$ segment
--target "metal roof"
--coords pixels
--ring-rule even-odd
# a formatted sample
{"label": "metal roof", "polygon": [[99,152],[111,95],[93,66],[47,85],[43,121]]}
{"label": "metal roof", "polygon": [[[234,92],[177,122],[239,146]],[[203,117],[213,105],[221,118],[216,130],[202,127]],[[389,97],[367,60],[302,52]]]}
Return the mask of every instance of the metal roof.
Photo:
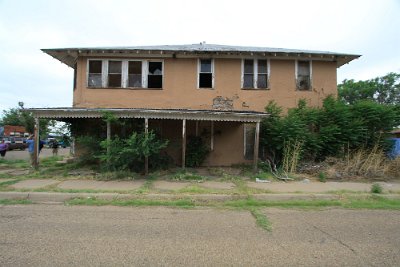
{"label": "metal roof", "polygon": [[156,109],[134,108],[71,108],[65,107],[67,108],[31,108],[26,110],[33,113],[33,116],[37,118],[59,119],[78,118],[102,118],[106,112],[110,112],[115,116],[119,118],[137,118],[160,119],[175,119],[180,120],[184,119],[189,120],[218,121],[256,122],[260,122],[264,118],[268,117],[270,114],[263,112],[231,110],[228,111],[224,110],[201,110],[179,109]]}
{"label": "metal roof", "polygon": [[339,67],[361,56],[359,55],[349,54],[326,51],[304,50],[280,48],[241,46],[236,46],[212,44],[201,43],[199,44],[173,45],[141,46],[111,47],[86,47],[64,48],[42,49],[42,51],[50,55],[71,67],[75,64],[78,56],[102,55],[107,56],[120,56],[128,54],[132,56],[184,57],[197,57],[201,56],[222,57],[232,57],[232,58],[253,56],[284,59],[303,58],[326,61],[336,61]]}

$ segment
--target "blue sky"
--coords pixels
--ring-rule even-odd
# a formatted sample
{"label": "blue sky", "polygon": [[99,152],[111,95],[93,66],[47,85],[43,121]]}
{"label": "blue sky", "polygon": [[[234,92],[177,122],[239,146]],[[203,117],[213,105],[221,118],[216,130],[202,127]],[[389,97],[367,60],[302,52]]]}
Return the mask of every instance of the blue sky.
{"label": "blue sky", "polygon": [[338,69],[338,81],[345,79],[364,80],[384,75],[389,72],[400,72],[400,0],[336,0],[332,1],[302,0],[257,1],[207,0],[198,1],[186,0],[154,0],[150,1],[120,0],[107,1],[95,0],[72,0],[68,1],[52,0],[0,0],[0,111],[17,105],[18,101],[23,101],[26,107],[64,107],[72,105],[72,69],[41,52],[40,48],[51,48],[97,46],[121,46],[198,43],[202,41],[215,44],[258,46],[329,51],[346,53],[361,54],[362,57]]}

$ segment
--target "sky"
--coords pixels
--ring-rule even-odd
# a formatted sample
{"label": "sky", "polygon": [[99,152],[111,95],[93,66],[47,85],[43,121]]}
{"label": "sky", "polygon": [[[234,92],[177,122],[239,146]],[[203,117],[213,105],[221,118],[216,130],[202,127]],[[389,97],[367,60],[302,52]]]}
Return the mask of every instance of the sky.
{"label": "sky", "polygon": [[25,107],[72,107],[73,70],[39,50],[45,48],[128,46],[177,44],[192,44],[204,41],[211,44],[272,47],[311,50],[319,50],[362,55],[362,57],[338,69],[338,84],[345,79],[364,80],[382,76],[390,72],[400,72],[400,0],[301,0],[281,0],[277,1],[259,0],[234,1],[230,0],[150,0],[114,0],[110,1],[94,0],[0,0],[0,112],[16,106],[20,100],[25,103]]}

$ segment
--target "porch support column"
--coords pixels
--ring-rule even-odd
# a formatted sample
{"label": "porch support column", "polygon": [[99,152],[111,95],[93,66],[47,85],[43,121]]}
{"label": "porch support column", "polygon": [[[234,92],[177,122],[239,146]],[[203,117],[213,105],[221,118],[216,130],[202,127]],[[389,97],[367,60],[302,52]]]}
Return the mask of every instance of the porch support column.
{"label": "porch support column", "polygon": [[257,166],[258,161],[259,147],[259,138],[260,126],[260,122],[258,122],[256,123],[255,134],[254,151],[254,155],[253,160],[254,158],[253,168],[254,172],[256,172],[258,167]]}
{"label": "porch support column", "polygon": [[210,150],[213,151],[214,149],[214,121],[211,121],[211,129],[210,144]]}
{"label": "porch support column", "polygon": [[110,152],[110,148],[111,132],[111,125],[110,121],[105,122],[107,123],[107,154],[111,153]]}
{"label": "porch support column", "polygon": [[182,128],[182,167],[184,170],[185,166],[185,162],[186,146],[186,119],[183,119]]}
{"label": "porch support column", "polygon": [[40,141],[39,134],[39,127],[40,127],[38,118],[35,118],[34,135],[34,145],[33,160],[32,164],[35,169],[38,169],[39,163],[39,147]]}
{"label": "porch support column", "polygon": [[[149,168],[148,161],[148,156],[145,156],[145,175],[148,175],[148,166]],[[147,138],[148,135],[148,118],[145,118],[145,134]]]}

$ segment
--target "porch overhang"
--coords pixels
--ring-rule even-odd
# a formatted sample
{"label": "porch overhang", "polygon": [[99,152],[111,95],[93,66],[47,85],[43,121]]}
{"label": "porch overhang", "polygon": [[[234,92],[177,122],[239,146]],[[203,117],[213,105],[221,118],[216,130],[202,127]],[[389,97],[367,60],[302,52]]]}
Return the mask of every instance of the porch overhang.
{"label": "porch overhang", "polygon": [[269,116],[269,114],[264,112],[249,111],[217,110],[202,110],[180,109],[165,109],[125,108],[77,108],[31,108],[26,110],[31,112],[35,118],[60,119],[96,118],[102,118],[108,113],[113,115],[118,118],[131,118],[154,119],[190,120],[205,121],[224,121],[241,122],[256,123]]}

